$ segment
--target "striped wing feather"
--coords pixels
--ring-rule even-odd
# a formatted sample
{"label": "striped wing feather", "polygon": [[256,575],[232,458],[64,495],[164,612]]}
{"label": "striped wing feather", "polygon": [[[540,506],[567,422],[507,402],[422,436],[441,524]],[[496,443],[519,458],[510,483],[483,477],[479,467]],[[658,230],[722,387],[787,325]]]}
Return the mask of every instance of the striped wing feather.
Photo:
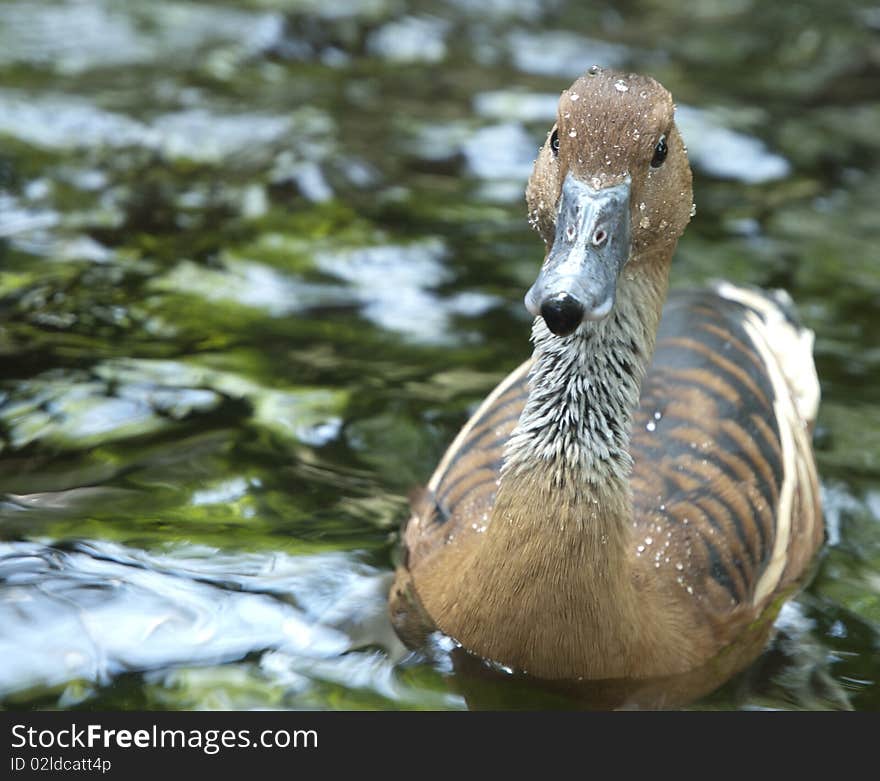
{"label": "striped wing feather", "polygon": [[[708,291],[671,295],[664,310],[653,361],[645,379],[632,433],[635,552],[703,601],[705,609],[717,615],[750,605],[759,611],[779,592],[797,583],[822,540],[817,481],[805,422],[791,412],[794,408],[776,355],[767,349],[760,327],[747,328],[746,321],[756,313],[746,306]],[[410,568],[436,547],[457,536],[483,532],[493,503],[506,442],[519,417],[527,396],[528,361],[512,373],[482,404],[453,443],[416,506],[405,533],[405,548]]]}

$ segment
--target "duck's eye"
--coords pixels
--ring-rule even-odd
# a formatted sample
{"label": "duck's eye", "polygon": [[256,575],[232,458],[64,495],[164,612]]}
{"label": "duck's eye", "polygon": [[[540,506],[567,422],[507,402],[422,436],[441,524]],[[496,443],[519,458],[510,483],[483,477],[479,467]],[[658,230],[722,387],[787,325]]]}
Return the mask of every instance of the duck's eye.
{"label": "duck's eye", "polygon": [[653,157],[650,164],[652,168],[657,168],[662,165],[666,158],[668,153],[668,148],[665,135],[661,135],[659,140],[655,148]]}
{"label": "duck's eye", "polygon": [[554,156],[558,156],[559,150],[559,143],[558,129],[554,129],[551,135],[550,140],[550,147]]}

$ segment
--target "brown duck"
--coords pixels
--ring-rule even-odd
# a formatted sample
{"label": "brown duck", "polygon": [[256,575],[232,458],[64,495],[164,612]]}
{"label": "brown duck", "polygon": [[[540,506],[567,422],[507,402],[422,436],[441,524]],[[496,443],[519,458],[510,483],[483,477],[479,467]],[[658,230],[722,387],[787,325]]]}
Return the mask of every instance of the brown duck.
{"label": "brown duck", "polygon": [[690,168],[669,93],[653,79],[593,68],[561,94],[557,119],[536,161],[527,190],[529,221],[543,237],[547,256],[525,302],[533,316],[533,356],[496,387],[463,428],[439,464],[403,533],[403,556],[390,597],[391,621],[404,641],[415,647],[434,629],[451,637],[471,655],[542,680],[611,682],[627,692],[650,691],[649,700],[674,701],[711,691],[762,651],[781,603],[801,586],[824,535],[810,432],[819,399],[810,332],[796,325],[787,299],[721,283],[709,289],[666,295],[672,254],[693,212]]}

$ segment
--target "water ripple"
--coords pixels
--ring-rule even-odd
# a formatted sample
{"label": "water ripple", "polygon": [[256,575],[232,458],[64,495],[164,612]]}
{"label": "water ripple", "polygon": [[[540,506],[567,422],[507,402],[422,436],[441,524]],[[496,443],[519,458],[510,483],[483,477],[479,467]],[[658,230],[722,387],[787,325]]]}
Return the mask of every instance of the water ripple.
{"label": "water ripple", "polygon": [[203,665],[235,660],[256,652],[275,651],[290,659],[339,660],[345,652],[366,644],[383,645],[399,653],[400,648],[384,615],[388,576],[345,552],[296,557],[278,553],[226,553],[204,546],[181,545],[163,553],[152,553],[102,541],[57,545],[34,542],[0,543],[0,656],[0,697],[31,689],[57,687],[76,680],[103,685],[122,672],[158,669],[176,665]]}

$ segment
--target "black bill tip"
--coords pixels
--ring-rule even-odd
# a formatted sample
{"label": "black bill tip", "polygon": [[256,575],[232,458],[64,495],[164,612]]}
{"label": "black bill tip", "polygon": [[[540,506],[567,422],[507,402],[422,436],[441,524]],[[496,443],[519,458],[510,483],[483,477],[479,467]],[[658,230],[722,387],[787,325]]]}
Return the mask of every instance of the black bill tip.
{"label": "black bill tip", "polygon": [[567,336],[574,332],[581,323],[585,312],[583,305],[568,293],[560,293],[545,299],[541,306],[540,312],[551,332],[558,336]]}

